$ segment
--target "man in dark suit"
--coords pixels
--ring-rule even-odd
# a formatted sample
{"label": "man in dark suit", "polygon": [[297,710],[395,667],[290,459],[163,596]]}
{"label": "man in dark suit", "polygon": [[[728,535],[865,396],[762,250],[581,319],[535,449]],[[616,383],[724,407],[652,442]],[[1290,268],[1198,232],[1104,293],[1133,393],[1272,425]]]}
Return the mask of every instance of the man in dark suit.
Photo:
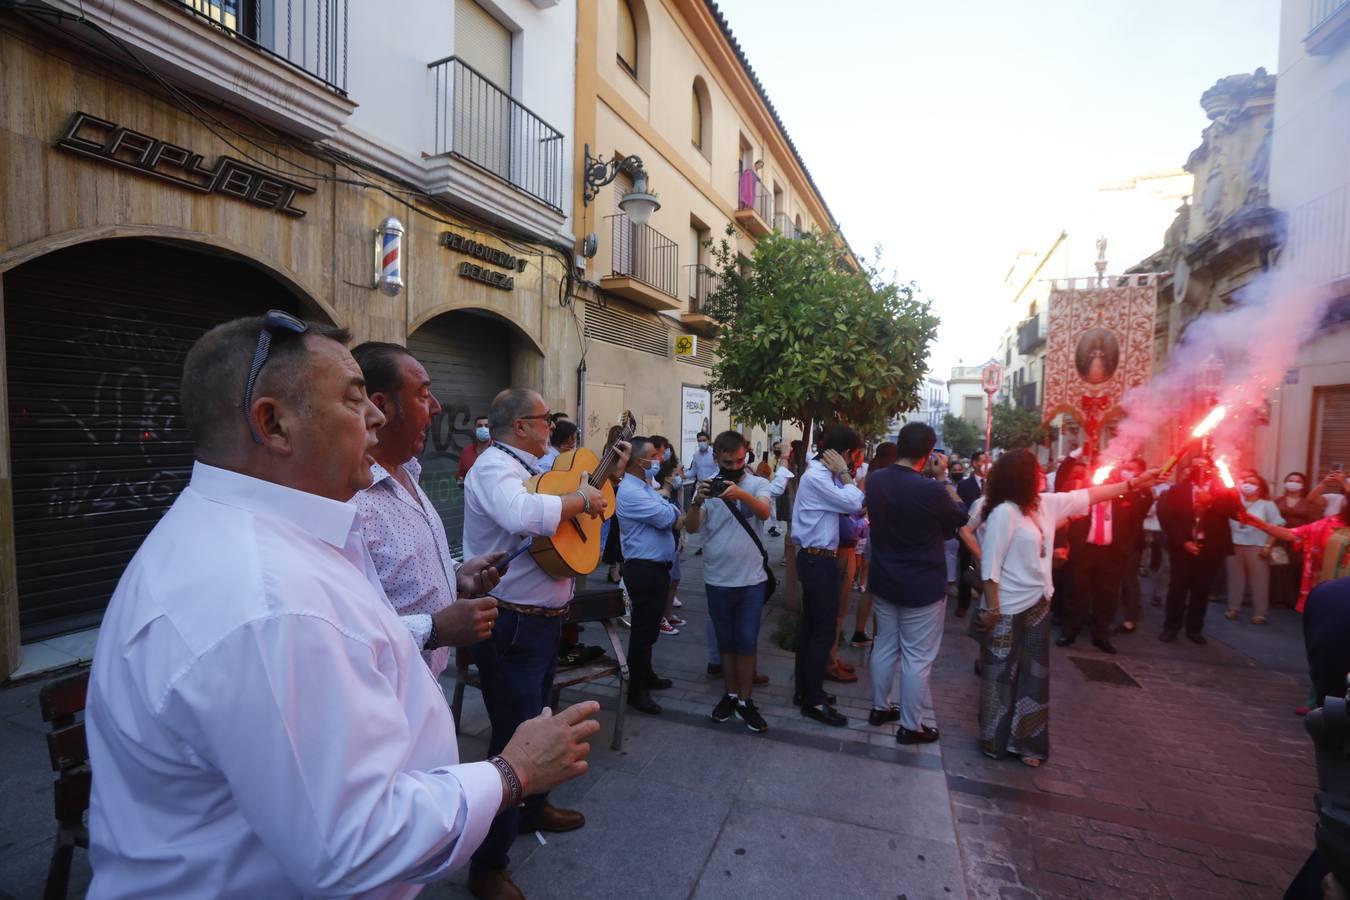
{"label": "man in dark suit", "polygon": [[[956,488],[958,496],[967,512],[978,498],[983,495],[988,456],[982,451],[976,451],[971,458],[969,473],[965,478],[956,480]],[[972,589],[970,583],[962,574],[973,564],[973,559],[963,541],[958,543],[957,605],[955,614],[959,619],[965,616],[971,603]]]}
{"label": "man in dark suit", "polygon": [[[1153,499],[1149,490],[1131,492],[1093,506],[1088,516],[1072,521],[1069,526],[1070,552],[1074,584],[1064,632],[1056,642],[1057,646],[1068,646],[1074,643],[1079,632],[1090,622],[1092,645],[1109,655],[1118,652],[1108,637],[1117,613],[1122,581],[1125,577],[1142,529],[1143,519]],[[1116,470],[1111,480],[1118,482],[1143,473],[1143,464],[1132,463],[1126,468]]]}
{"label": "man in dark suit", "polygon": [[1185,479],[1166,492],[1158,502],[1158,514],[1171,562],[1171,579],[1167,596],[1165,624],[1159,639],[1164,642],[1174,641],[1184,623],[1188,639],[1197,644],[1207,644],[1202,632],[1210,592],[1216,572],[1233,550],[1229,519],[1238,515],[1240,506],[1233,493],[1211,477],[1210,460],[1200,457],[1192,460]]}

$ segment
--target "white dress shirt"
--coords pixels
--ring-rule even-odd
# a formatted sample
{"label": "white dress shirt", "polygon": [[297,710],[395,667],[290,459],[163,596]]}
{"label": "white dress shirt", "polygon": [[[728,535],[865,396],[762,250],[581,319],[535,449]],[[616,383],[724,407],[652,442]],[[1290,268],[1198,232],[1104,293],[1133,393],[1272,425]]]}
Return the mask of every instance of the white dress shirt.
{"label": "white dress shirt", "polygon": [[1089,509],[1087,488],[1069,492],[1040,494],[1038,507],[1032,517],[1027,516],[1011,501],[1002,502],[986,516],[987,528],[981,541],[982,561],[982,579],[999,584],[1000,614],[1011,615],[1030,609],[1043,597],[1050,598],[1054,592],[1052,573],[1055,532],[1059,522],[1070,517],[1085,515]]}
{"label": "white dress shirt", "polygon": [[788,483],[796,476],[786,464],[780,464],[769,483],[771,498],[777,498],[787,491]]}
{"label": "white dress shirt", "polygon": [[[495,445],[477,459],[465,480],[464,558],[472,558],[501,551],[513,552],[530,537],[554,535],[562,518],[562,497],[527,492],[523,482],[538,472],[537,460],[525,451]],[[500,583],[491,593],[495,598],[519,605],[558,608],[566,605],[572,597],[574,578],[555,579],[541,569],[528,551],[511,561]]]}
{"label": "white dress shirt", "polygon": [[188,486],[145,540],[121,579],[103,620],[92,669],[86,718],[93,782],[90,815],[92,882],[88,897],[405,897],[469,860],[501,804],[502,779],[489,762],[459,765],[454,725],[443,694],[382,591],[360,533],[356,507],[198,463]]}
{"label": "white dress shirt", "polygon": [[686,466],[686,472],[696,482],[711,479],[717,475],[719,470],[719,465],[715,454],[709,444],[708,448],[695,450]]}
{"label": "white dress shirt", "polygon": [[836,483],[834,475],[818,460],[809,460],[798,486],[792,514],[792,541],[799,546],[837,550],[839,537],[839,514],[855,513],[863,508],[864,493],[854,485],[843,485]]}
{"label": "white dress shirt", "polygon": [[[416,496],[410,495],[398,479],[378,464],[372,466],[374,482],[370,488],[357,494],[353,500],[360,513],[361,529],[384,591],[412,634],[418,647],[424,647],[430,635],[433,615],[457,601],[456,562],[450,552],[443,523],[420,484],[421,464],[414,457],[402,466],[416,490]],[[451,652],[450,646],[421,651],[433,676],[439,678],[447,666]]]}

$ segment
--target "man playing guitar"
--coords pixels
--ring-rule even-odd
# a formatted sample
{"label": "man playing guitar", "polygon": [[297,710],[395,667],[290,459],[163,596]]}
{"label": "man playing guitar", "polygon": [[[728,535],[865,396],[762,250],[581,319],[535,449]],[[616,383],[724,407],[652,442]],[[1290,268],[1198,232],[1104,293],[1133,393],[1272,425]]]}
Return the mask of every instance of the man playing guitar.
{"label": "man playing guitar", "polygon": [[[553,536],[561,524],[583,515],[600,516],[605,510],[604,494],[582,478],[577,491],[561,496],[529,492],[523,482],[540,472],[539,459],[547,450],[552,427],[551,412],[538,392],[512,387],[494,397],[488,419],[493,444],[476,461],[465,480],[464,552],[467,559],[486,553],[513,552],[528,538]],[[573,595],[574,579],[553,577],[541,569],[531,554],[522,553],[510,564],[493,592],[500,610],[491,637],[472,648],[491,725],[489,755],[500,752],[521,723],[539,714],[550,702],[564,612]],[[507,873],[508,850],[520,831],[564,832],[581,827],[586,821],[580,812],[553,807],[542,794],[499,814],[472,860],[469,889],[478,898],[523,898]],[[630,446],[620,442],[617,472],[626,467]]]}

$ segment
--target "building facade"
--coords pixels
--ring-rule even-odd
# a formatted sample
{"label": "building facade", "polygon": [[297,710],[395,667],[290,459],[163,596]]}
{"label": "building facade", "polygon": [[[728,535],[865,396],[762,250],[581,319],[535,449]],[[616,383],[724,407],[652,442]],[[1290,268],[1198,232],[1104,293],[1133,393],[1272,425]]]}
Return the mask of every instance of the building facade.
{"label": "building facade", "polygon": [[[408,343],[426,363],[445,411],[432,426],[423,481],[458,544],[463,505],[453,473],[473,423],[497,391],[511,384],[535,385],[557,410],[575,409],[581,343],[569,292],[572,243],[573,3],[498,0],[490,6],[400,1],[398,17],[373,4],[320,0],[271,18],[271,6],[210,0],[55,0],[0,12],[0,54],[10,89],[0,92],[0,297],[6,350],[0,396],[0,678],[20,667],[20,644],[95,625],[127,560],[190,477],[191,451],[176,402],[182,359],[195,338],[219,322],[275,307],[350,329],[356,338]],[[412,17],[425,25],[414,30],[389,24]]]}
{"label": "building facade", "polygon": [[[726,412],[714,406],[706,382],[716,355],[716,326],[703,307],[715,286],[709,243],[727,239],[738,258],[751,259],[756,241],[769,233],[836,232],[836,225],[779,118],[712,0],[600,0],[580,4],[577,37],[576,139],[573,165],[576,230],[583,251],[577,259],[584,301],[578,304],[584,323],[584,440],[587,446],[601,447],[609,427],[623,410],[632,411],[642,433],[663,433],[675,442],[682,460],[690,456],[697,430],[715,432],[733,426]],[[619,172],[609,184],[588,188],[586,173],[593,165],[636,156],[661,207],[640,226],[618,204],[634,188],[633,171]],[[768,448],[775,436],[796,437],[780,425],[767,429],[745,428],[753,447]]]}

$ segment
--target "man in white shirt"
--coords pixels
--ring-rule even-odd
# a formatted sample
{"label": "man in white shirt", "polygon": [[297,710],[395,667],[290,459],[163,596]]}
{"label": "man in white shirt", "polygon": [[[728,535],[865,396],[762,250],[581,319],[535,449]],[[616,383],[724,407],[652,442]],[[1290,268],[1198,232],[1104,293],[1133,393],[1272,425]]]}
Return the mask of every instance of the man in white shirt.
{"label": "man in white shirt", "polygon": [[792,539],[798,546],[796,565],[802,593],[796,657],[796,701],[805,716],[838,728],[847,725],[847,718],[833,708],[823,688],[824,676],[834,641],[840,595],[840,576],[837,561],[840,515],[861,511],[864,495],[853,483],[851,469],[861,464],[863,441],[855,430],[838,425],[826,434],[821,457],[809,461],[797,488],[792,517]]}
{"label": "man in white shirt", "polygon": [[[538,392],[512,387],[494,397],[488,419],[493,444],[477,458],[465,481],[464,553],[469,558],[514,551],[536,536],[553,536],[561,523],[583,515],[601,515],[605,508],[604,494],[582,478],[578,491],[561,496],[527,492],[524,482],[540,472],[539,459],[545,452],[552,427],[550,410]],[[492,729],[488,753],[495,753],[510,742],[518,727],[548,705],[551,695],[565,608],[572,598],[574,579],[550,577],[527,552],[512,561],[493,592],[500,612],[491,637],[472,648]],[[553,807],[542,794],[531,798],[524,811],[512,806],[497,817],[472,861],[470,889],[477,897],[522,897],[507,875],[508,850],[521,830],[562,832],[582,827],[586,820],[580,812]],[[629,445],[620,441],[617,473],[627,464]]]}
{"label": "man in white shirt", "polygon": [[273,312],[216,327],[197,342],[185,361],[180,402],[197,456],[190,484],[152,531],[126,569],[104,618],[91,674],[86,723],[93,779],[90,814],[91,897],[410,897],[466,860],[500,809],[585,771],[585,738],[599,730],[587,703],[529,723],[498,759],[458,765],[453,721],[441,691],[382,591],[360,533],[351,496],[370,485],[370,452],[383,417],[367,398],[359,369],[345,347],[347,334]]}
{"label": "man in white shirt", "polygon": [[714,495],[714,481],[701,483],[685,522],[690,533],[702,533],[705,552],[704,577],[709,611],[715,630],[726,692],[711,714],[714,721],[723,722],[736,713],[752,732],[764,732],[768,726],[752,700],[761,611],[765,601],[768,575],[761,542],[750,532],[751,520],[763,521],[769,517],[771,497],[769,482],[746,470],[747,440],[737,431],[726,431],[717,436],[713,448],[719,463],[719,475],[724,488]]}
{"label": "man in white shirt", "polygon": [[377,443],[372,452],[372,486],[356,495],[363,535],[385,592],[413,636],[434,676],[438,679],[447,666],[451,648],[469,646],[488,637],[496,614],[496,599],[483,596],[497,584],[500,576],[493,566],[504,554],[470,560],[460,567],[451,556],[442,520],[420,485],[421,464],[416,456],[423,451],[430,422],[441,410],[425,368],[402,345],[367,341],[351,351],[362,371],[369,398],[385,417],[385,423],[376,431]]}

